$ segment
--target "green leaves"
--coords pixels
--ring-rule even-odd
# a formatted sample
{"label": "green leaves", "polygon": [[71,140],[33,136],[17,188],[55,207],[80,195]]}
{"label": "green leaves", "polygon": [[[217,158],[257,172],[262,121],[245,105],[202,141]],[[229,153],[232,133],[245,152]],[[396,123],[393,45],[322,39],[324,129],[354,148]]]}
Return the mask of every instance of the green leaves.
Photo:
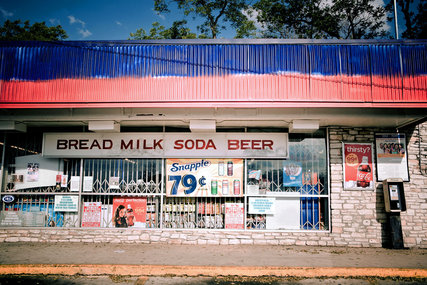
{"label": "green leaves", "polygon": [[45,22],[37,22],[32,25],[31,26],[28,20],[23,23],[19,20],[14,21],[6,20],[0,30],[0,40],[4,40],[13,41],[17,40],[22,41],[29,40],[48,41],[63,40],[69,37],[67,35],[60,25],[51,27],[46,26]]}

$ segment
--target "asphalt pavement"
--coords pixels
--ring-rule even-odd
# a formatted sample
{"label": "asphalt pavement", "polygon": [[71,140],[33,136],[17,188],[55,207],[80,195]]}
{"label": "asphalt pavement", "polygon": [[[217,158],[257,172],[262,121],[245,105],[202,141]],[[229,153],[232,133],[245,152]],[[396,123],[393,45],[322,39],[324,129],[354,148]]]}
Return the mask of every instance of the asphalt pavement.
{"label": "asphalt pavement", "polygon": [[[405,283],[409,284],[422,284],[427,281],[427,249],[406,249],[398,250],[379,248],[315,247],[304,246],[230,245],[183,245],[161,244],[112,244],[84,243],[0,243],[0,284],[12,284],[6,282],[10,276],[68,276],[67,278],[74,276],[124,276],[135,279],[136,284],[150,284],[150,280],[161,280],[159,284],[167,284],[165,278],[180,278],[180,284],[222,284],[220,283],[202,283],[203,278],[225,278],[229,277],[254,278],[297,278],[321,280],[333,278],[329,280],[356,278],[383,278],[380,280],[399,280],[398,284],[415,280],[422,283]],[[233,284],[305,284],[303,283],[239,283],[235,280]],[[182,283],[185,277],[186,282]]]}

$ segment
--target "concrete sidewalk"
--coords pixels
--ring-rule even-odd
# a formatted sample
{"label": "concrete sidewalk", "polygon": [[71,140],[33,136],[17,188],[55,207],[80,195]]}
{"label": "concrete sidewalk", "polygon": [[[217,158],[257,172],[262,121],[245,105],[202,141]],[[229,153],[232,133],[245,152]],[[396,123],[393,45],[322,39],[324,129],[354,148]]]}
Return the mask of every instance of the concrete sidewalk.
{"label": "concrete sidewalk", "polygon": [[27,274],[94,275],[159,276],[229,276],[233,275],[246,276],[290,276],[311,278],[316,277],[354,277],[361,276],[427,278],[427,249],[418,249],[396,250],[377,248],[308,247],[286,246],[245,245],[231,246],[144,244],[119,244],[45,243],[0,243],[0,274]]}

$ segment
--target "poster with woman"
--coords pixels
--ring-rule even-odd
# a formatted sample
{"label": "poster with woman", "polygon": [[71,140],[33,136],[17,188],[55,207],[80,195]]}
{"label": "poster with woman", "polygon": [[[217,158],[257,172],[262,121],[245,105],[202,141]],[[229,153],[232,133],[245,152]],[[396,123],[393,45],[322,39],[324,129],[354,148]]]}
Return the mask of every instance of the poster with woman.
{"label": "poster with woman", "polygon": [[344,181],[344,190],[374,190],[375,185],[373,175],[373,148],[372,143],[343,143],[343,159]]}
{"label": "poster with woman", "polygon": [[113,200],[113,214],[112,221],[114,227],[122,228],[133,227],[139,227],[146,228],[147,201],[147,197],[134,197],[136,198],[127,197],[123,198],[115,197]]}
{"label": "poster with woman", "polygon": [[405,181],[409,181],[408,166],[407,154],[406,145],[406,138],[405,134],[397,133],[376,133],[375,136],[376,143],[377,165],[377,172],[378,180],[382,181],[389,178],[400,178]]}

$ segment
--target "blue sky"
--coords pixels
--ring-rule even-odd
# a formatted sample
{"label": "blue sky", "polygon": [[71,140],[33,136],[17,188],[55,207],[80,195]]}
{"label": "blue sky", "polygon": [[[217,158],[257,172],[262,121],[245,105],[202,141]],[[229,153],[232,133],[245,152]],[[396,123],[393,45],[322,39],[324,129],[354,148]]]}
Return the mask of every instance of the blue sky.
{"label": "blue sky", "polygon": [[[0,22],[7,20],[30,20],[30,23],[45,21],[50,26],[60,24],[69,36],[68,40],[124,40],[128,39],[131,32],[135,32],[138,28],[144,28],[147,32],[151,28],[151,24],[156,21],[168,28],[171,26],[173,21],[182,19],[182,13],[171,7],[171,14],[159,15],[153,11],[153,0],[66,0],[0,0]],[[199,34],[196,27],[201,23],[188,17],[188,27],[194,32]],[[218,36],[224,38],[233,38],[234,36],[232,29],[228,29],[228,31],[224,31]],[[404,31],[403,20],[400,14],[400,28],[400,33]],[[394,23],[388,23],[391,32],[394,33]],[[384,0],[376,0],[376,2],[383,3]]]}
{"label": "blue sky", "polygon": [[[166,15],[157,15],[153,10],[153,0],[123,0],[119,1],[109,0],[26,0],[0,0],[0,21],[21,19],[22,20],[30,20],[30,23],[45,21],[48,26],[61,24],[69,36],[68,40],[124,40],[128,39],[130,33],[142,27],[147,31],[151,28],[151,24],[156,21],[168,28],[174,20],[181,19],[181,15],[172,12]],[[189,26],[195,33],[197,24],[190,18],[188,18]],[[232,38],[234,34],[230,31],[227,36]],[[227,37],[226,33],[222,36]]]}

